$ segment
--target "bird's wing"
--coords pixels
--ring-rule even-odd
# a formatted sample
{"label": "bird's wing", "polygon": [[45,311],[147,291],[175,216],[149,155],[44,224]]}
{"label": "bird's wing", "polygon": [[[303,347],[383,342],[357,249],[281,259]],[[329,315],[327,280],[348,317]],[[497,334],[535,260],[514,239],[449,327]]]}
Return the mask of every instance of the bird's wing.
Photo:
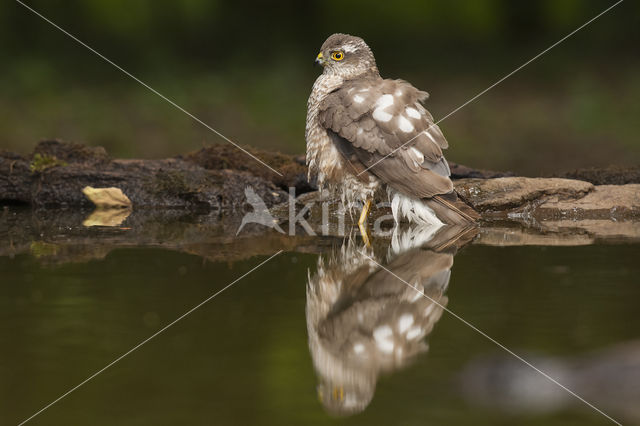
{"label": "bird's wing", "polygon": [[431,115],[420,103],[429,96],[403,80],[385,80],[378,78],[363,78],[349,81],[328,95],[322,102],[319,109],[319,121],[330,133],[342,152],[349,151],[366,167],[371,167],[370,172],[394,188],[408,195],[420,198],[449,193],[453,188],[448,165],[441,150],[448,147],[448,143]]}

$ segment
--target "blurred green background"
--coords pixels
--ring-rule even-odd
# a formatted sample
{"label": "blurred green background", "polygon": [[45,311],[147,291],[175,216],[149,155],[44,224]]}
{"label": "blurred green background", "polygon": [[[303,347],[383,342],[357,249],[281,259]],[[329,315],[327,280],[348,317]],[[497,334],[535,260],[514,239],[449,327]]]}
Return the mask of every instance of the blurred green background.
{"label": "blurred green background", "polygon": [[[406,79],[432,95],[426,106],[439,119],[615,2],[573,0],[516,2],[504,0],[416,1],[293,1],[244,3],[204,0],[162,1],[140,0],[24,1],[29,5],[213,127],[240,144],[293,153],[305,152],[304,129],[307,96],[319,71],[312,63],[323,40],[334,31],[361,35],[373,48],[383,77]],[[507,170],[535,175],[579,167],[640,164],[640,142],[637,135],[640,112],[639,3],[626,0],[577,34],[440,124],[451,144],[448,159],[477,167]],[[0,148],[26,153],[45,137],[105,146],[112,155],[128,157],[167,157],[224,141],[17,3],[8,1],[0,4],[0,128]]]}

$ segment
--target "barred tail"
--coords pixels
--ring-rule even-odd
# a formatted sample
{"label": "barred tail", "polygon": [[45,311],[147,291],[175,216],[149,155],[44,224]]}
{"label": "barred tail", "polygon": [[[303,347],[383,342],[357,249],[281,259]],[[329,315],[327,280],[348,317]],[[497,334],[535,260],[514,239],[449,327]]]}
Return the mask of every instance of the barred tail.
{"label": "barred tail", "polygon": [[453,192],[453,197],[448,194],[446,195],[447,199],[442,196],[434,196],[434,198],[422,200],[435,214],[441,221],[447,224],[466,225],[477,222],[480,218],[480,216],[475,210],[459,199],[458,200]]}

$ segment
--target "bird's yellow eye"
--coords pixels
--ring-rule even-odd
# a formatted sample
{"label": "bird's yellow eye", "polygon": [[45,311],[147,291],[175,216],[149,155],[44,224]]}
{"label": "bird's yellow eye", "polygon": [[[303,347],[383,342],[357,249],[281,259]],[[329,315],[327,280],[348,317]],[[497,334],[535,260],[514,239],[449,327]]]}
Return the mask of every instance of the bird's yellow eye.
{"label": "bird's yellow eye", "polygon": [[344,53],[340,51],[336,51],[331,54],[331,58],[336,61],[340,61],[344,59]]}

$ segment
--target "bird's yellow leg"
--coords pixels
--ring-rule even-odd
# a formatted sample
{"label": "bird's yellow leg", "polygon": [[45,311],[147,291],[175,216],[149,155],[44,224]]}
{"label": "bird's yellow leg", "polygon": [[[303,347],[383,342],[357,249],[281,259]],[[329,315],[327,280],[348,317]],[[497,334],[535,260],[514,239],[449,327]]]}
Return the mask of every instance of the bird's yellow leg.
{"label": "bird's yellow leg", "polygon": [[367,220],[368,214],[371,204],[371,200],[367,200],[362,210],[358,223],[358,225],[363,241],[367,247],[371,247],[371,246],[366,225],[365,225]]}
{"label": "bird's yellow leg", "polygon": [[365,245],[365,246],[370,248],[371,246],[370,240],[368,234],[368,230],[365,224],[360,224],[358,225],[360,232],[361,236]]}
{"label": "bird's yellow leg", "polygon": [[371,204],[371,200],[367,200],[364,205],[359,219],[358,224],[360,226],[364,224],[366,222],[368,214]]}

